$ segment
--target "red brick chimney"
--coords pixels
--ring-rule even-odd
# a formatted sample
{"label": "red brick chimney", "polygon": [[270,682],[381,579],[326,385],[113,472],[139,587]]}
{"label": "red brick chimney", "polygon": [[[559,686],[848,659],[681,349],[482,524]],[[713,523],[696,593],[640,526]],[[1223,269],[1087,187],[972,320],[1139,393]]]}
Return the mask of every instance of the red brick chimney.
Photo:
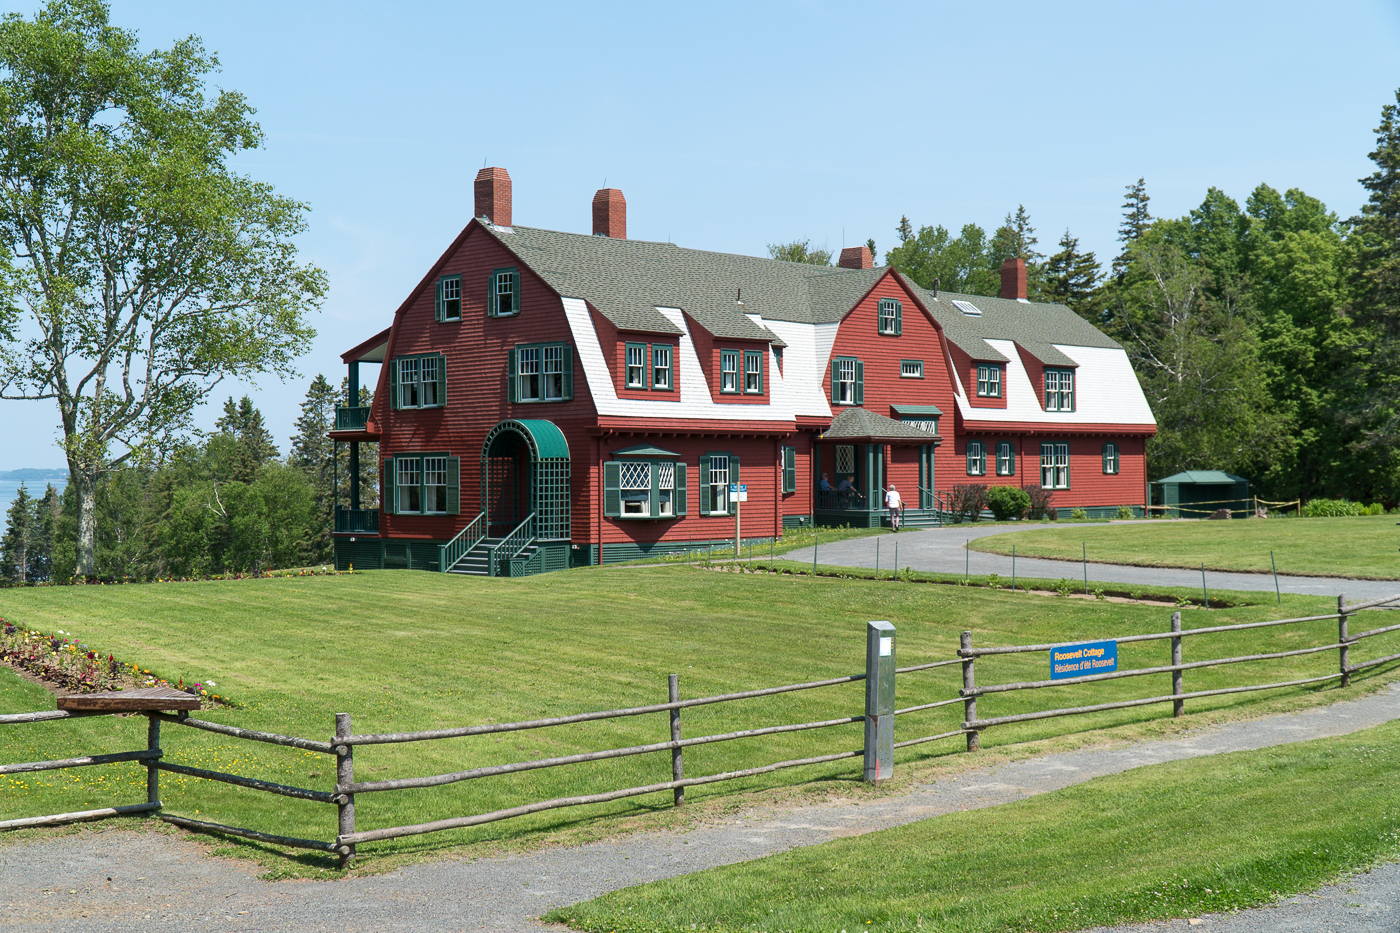
{"label": "red brick chimney", "polygon": [[614,188],[603,188],[596,192],[592,202],[593,235],[622,239],[626,239],[626,202],[622,192]]}
{"label": "red brick chimney", "polygon": [[873,256],[870,249],[865,246],[843,248],[838,261],[838,266],[843,268],[858,269],[868,269],[873,268]]}
{"label": "red brick chimney", "polygon": [[1024,260],[1018,257],[1011,257],[1004,260],[1000,270],[1001,278],[1000,297],[1004,299],[1027,299],[1027,274]]}
{"label": "red brick chimney", "polygon": [[508,227],[512,225],[512,185],[510,177],[506,169],[498,167],[482,168],[476,176],[474,184],[475,206],[475,218],[484,218],[494,225]]}

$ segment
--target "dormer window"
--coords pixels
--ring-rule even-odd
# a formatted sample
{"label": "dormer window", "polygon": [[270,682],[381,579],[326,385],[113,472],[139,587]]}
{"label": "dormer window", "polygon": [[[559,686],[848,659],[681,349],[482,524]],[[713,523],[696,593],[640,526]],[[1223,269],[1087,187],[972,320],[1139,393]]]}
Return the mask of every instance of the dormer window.
{"label": "dormer window", "polygon": [[652,388],[659,390],[669,390],[673,387],[672,366],[672,350],[671,346],[653,345],[652,350],[653,357],[652,372]]}
{"label": "dormer window", "polygon": [[1000,398],[1002,394],[1002,367],[997,364],[979,363],[977,369],[977,397]]}
{"label": "dormer window", "polygon": [[721,358],[720,393],[739,393],[738,375],[740,354],[738,350],[721,350]]}
{"label": "dormer window", "polygon": [[1074,371],[1069,369],[1046,369],[1044,373],[1045,385],[1045,411],[1054,411],[1071,412],[1075,410],[1074,391]]}
{"label": "dormer window", "polygon": [[744,390],[745,394],[762,394],[763,390],[762,361],[762,351],[744,351],[745,375]]}
{"label": "dormer window", "polygon": [[626,384],[627,388],[646,389],[646,344],[630,344],[626,344]]}
{"label": "dormer window", "polygon": [[902,331],[902,303],[895,299],[886,298],[879,301],[878,310],[878,333],[885,335],[899,335]]}
{"label": "dormer window", "polygon": [[510,316],[518,313],[520,306],[519,272],[515,267],[493,269],[488,282],[488,316],[495,317]]}

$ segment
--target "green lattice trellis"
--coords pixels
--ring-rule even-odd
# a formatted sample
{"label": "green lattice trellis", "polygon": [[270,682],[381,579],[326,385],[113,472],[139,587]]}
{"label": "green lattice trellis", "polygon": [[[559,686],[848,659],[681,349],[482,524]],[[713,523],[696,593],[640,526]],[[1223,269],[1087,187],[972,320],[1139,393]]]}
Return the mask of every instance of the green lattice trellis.
{"label": "green lattice trellis", "polygon": [[566,442],[558,428],[549,421],[502,421],[490,431],[484,440],[481,457],[481,509],[488,512],[491,450],[493,443],[505,432],[515,433],[529,450],[528,479],[527,483],[529,502],[523,506],[523,513],[535,512],[536,518],[536,540],[566,540],[571,539],[571,512],[570,495],[571,463]]}

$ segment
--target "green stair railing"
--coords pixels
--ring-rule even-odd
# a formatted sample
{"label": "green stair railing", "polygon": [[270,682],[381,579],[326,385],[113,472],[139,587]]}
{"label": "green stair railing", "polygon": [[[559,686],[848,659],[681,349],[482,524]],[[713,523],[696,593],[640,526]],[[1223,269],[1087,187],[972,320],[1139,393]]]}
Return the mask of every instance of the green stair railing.
{"label": "green stair railing", "polygon": [[499,542],[488,549],[488,574],[492,576],[509,575],[509,561],[520,554],[533,542],[535,535],[535,523],[536,513],[532,513]]}
{"label": "green stair railing", "polygon": [[484,512],[478,514],[468,525],[451,540],[439,547],[439,568],[443,573],[447,572],[484,537]]}

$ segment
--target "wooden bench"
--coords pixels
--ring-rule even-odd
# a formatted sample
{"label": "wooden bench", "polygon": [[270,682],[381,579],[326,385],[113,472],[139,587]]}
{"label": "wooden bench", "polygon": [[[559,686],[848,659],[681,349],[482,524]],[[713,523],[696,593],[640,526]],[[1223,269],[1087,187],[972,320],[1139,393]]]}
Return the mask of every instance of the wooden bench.
{"label": "wooden bench", "polygon": [[146,688],[67,695],[58,697],[57,702],[58,709],[67,711],[134,712],[197,710],[201,707],[200,697],[169,687]]}

